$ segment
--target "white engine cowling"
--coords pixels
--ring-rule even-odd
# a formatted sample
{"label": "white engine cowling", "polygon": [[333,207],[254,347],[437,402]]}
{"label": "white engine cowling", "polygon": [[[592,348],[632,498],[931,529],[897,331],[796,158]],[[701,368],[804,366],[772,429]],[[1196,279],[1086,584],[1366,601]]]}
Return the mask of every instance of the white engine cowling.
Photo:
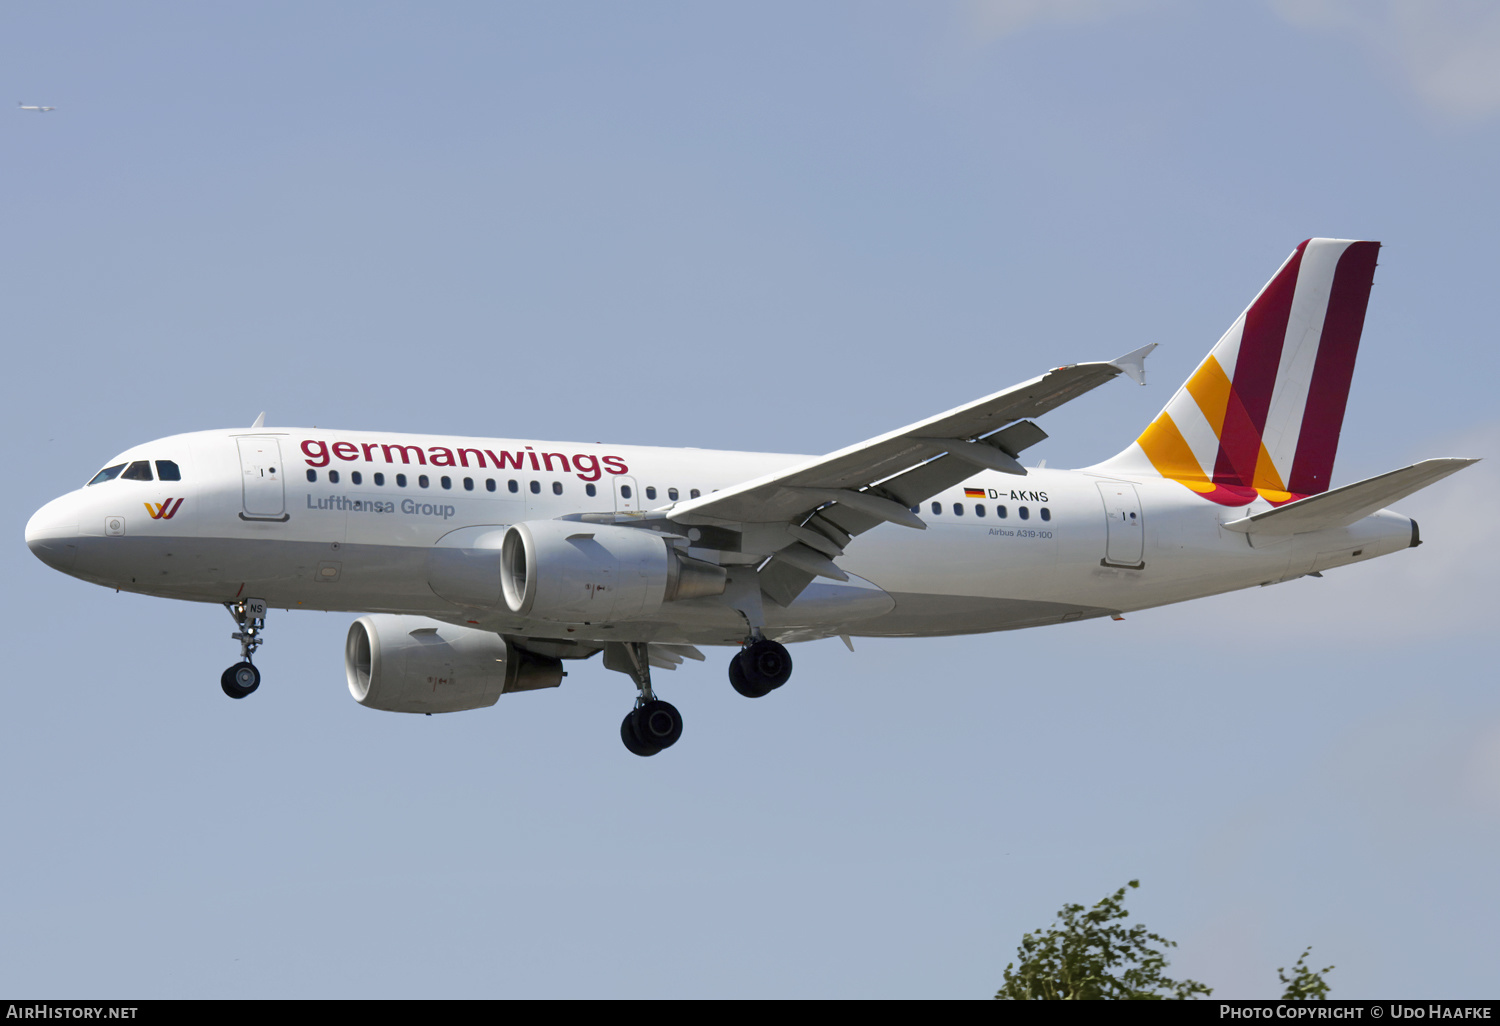
{"label": "white engine cowling", "polygon": [[665,602],[723,594],[727,577],[724,568],[679,554],[666,538],[650,530],[612,525],[595,525],[569,521],[531,521],[508,527],[502,542],[501,581],[503,600],[512,613],[556,622],[575,623],[604,623],[651,617]]}
{"label": "white engine cowling", "polygon": [[419,713],[453,712],[492,706],[502,693],[559,686],[563,675],[560,660],[535,655],[518,648],[499,635],[416,616],[380,614],[363,616],[351,625],[346,644],[346,671],[350,693],[362,706],[389,711]]}

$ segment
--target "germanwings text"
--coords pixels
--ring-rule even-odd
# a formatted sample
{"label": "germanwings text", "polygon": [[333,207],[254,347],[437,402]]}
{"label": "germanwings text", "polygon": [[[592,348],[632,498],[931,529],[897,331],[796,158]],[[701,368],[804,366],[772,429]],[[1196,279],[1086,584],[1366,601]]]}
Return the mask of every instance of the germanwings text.
{"label": "germanwings text", "polygon": [[608,455],[600,457],[589,454],[537,453],[531,445],[514,452],[465,447],[458,448],[378,443],[328,442],[317,439],[306,439],[300,445],[308,467],[324,468],[335,458],[341,461],[393,464],[434,466],[505,470],[558,471],[575,474],[585,482],[598,481],[604,473],[623,475],[630,472],[623,458]]}

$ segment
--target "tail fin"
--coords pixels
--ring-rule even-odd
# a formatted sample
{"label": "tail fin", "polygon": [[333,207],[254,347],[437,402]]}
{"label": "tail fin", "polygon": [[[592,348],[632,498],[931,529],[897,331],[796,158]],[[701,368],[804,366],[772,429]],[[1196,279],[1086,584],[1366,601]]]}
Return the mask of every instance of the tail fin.
{"label": "tail fin", "polygon": [[1276,505],[1328,489],[1379,248],[1378,242],[1312,239],[1300,244],[1162,411],[1129,448],[1100,467],[1111,471],[1166,476],[1223,505],[1243,505],[1260,496]]}

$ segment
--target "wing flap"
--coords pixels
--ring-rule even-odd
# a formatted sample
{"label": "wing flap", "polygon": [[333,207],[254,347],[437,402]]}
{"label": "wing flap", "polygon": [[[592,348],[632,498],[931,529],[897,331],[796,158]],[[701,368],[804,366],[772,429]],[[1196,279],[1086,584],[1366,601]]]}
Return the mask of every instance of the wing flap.
{"label": "wing flap", "polygon": [[1247,534],[1288,535],[1347,526],[1478,461],[1466,458],[1436,458],[1422,461],[1414,465],[1292,502],[1277,508],[1223,524],[1225,529]]}

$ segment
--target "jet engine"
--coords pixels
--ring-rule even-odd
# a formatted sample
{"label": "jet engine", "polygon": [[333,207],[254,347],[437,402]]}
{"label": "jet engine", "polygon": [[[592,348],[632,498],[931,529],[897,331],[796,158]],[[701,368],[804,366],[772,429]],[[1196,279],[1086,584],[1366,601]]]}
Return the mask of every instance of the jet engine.
{"label": "jet engine", "polygon": [[680,554],[665,537],[650,530],[623,526],[587,524],[573,521],[531,521],[510,526],[502,539],[501,582],[504,601],[511,613],[557,622],[598,623],[651,617],[665,602],[719,595],[725,591],[727,578],[725,568]]}
{"label": "jet engine", "polygon": [[349,689],[355,700],[366,707],[395,712],[428,713],[460,711],[492,706],[503,693],[559,686],[563,676],[561,660],[530,654],[498,635],[417,616],[377,614],[361,617],[351,625],[346,644],[345,662]]}

